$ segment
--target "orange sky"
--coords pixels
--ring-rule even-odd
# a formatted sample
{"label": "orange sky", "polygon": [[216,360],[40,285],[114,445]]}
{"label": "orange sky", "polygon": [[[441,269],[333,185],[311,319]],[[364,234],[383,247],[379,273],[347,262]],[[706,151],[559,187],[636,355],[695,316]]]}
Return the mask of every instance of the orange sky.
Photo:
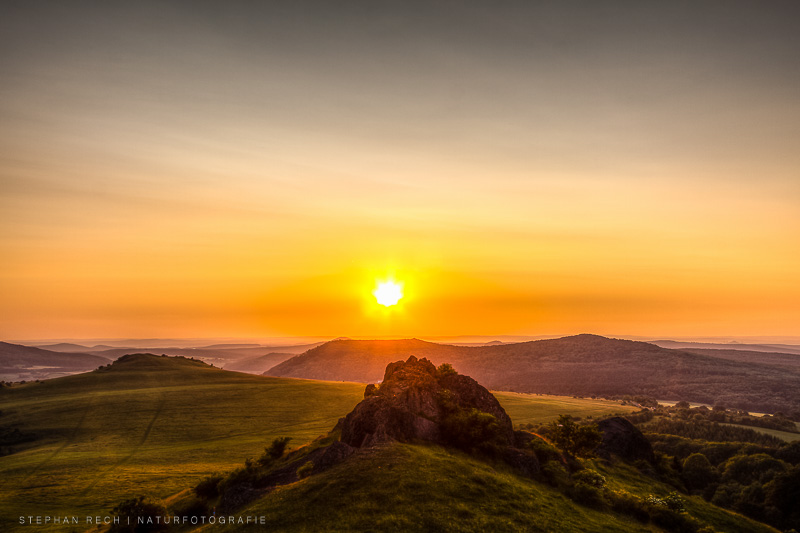
{"label": "orange sky", "polygon": [[[615,2],[580,9],[517,5],[490,11],[481,3],[467,3],[457,12],[380,7],[332,10],[328,6],[245,9],[201,2],[69,9],[60,3],[3,8],[0,25],[0,294],[0,339],[131,337],[407,336],[568,334],[581,332],[662,337],[800,335],[800,73],[793,62],[800,47],[797,8],[787,3],[766,10],[731,2],[724,9],[641,6],[621,12]],[[381,308],[370,294],[378,281],[392,276],[404,282],[406,295],[397,307]]]}

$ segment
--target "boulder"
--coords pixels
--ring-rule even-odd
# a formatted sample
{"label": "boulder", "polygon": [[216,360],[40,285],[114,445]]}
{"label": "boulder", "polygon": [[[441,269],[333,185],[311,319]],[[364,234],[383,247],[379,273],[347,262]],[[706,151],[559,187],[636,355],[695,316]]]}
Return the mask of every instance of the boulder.
{"label": "boulder", "polygon": [[643,434],[627,419],[620,417],[613,417],[598,422],[598,428],[602,433],[603,439],[596,452],[601,457],[608,459],[613,455],[628,461],[644,460],[652,464],[655,464],[655,456],[651,444]]}

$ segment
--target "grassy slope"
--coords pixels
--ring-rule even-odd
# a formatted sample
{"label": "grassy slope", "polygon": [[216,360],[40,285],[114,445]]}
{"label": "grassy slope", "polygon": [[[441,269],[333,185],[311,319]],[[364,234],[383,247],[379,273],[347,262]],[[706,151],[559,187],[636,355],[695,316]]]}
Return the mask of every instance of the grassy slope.
{"label": "grassy slope", "polygon": [[[265,517],[266,525],[227,525],[222,531],[271,531],[293,532],[316,531],[480,531],[605,532],[644,532],[661,530],[650,524],[643,524],[627,516],[601,511],[578,505],[550,486],[513,475],[503,466],[492,466],[460,453],[433,446],[417,446],[397,444],[368,452],[331,470],[274,491],[235,514],[241,516]],[[693,515],[717,526],[720,531],[757,533],[775,532],[770,528],[720,509],[693,497],[688,504]],[[669,493],[669,488],[642,476],[630,467],[604,466],[603,472],[615,487],[635,488],[637,493],[663,495]],[[200,529],[218,531],[219,526]]]}
{"label": "grassy slope", "polygon": [[278,530],[284,532],[323,531],[544,531],[549,532],[656,531],[631,519],[615,516],[578,506],[554,489],[540,483],[523,479],[465,455],[438,447],[402,445],[398,444],[370,452],[324,473],[274,491],[237,514],[266,517],[267,525],[254,527],[230,526],[222,531]]}
{"label": "grassy slope", "polygon": [[0,459],[0,520],[27,514],[59,513],[82,514],[103,513],[130,494],[143,493],[162,498],[195,483],[213,471],[227,471],[241,464],[247,457],[260,455],[266,443],[278,436],[292,436],[298,446],[326,432],[363,397],[363,385],[276,379],[222,371],[191,361],[157,357],[145,365],[129,365],[119,370],[82,374],[0,391],[1,424],[42,435],[30,448]]}

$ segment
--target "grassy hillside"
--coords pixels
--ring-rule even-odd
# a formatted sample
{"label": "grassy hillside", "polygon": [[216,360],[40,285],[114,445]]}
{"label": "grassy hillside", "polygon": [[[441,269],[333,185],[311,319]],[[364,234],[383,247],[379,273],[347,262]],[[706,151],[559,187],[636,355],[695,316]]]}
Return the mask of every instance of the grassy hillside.
{"label": "grassy hillside", "polygon": [[[275,490],[235,514],[243,516],[265,517],[266,525],[237,525],[206,527],[201,531],[274,531],[291,532],[314,531],[491,531],[567,533],[584,532],[648,532],[663,531],[650,523],[644,524],[629,516],[579,505],[551,486],[514,475],[501,465],[483,462],[461,453],[434,446],[397,444],[367,451],[328,471]],[[715,507],[699,498],[686,497],[690,514],[721,531],[732,533],[774,533],[774,529]],[[674,489],[645,477],[633,468],[619,465],[595,465],[606,477],[610,486],[663,497]]]}
{"label": "grassy hillside", "polygon": [[738,361],[683,351],[666,349],[649,343],[603,338],[595,335],[579,335],[565,338],[502,345],[470,347],[443,345],[416,340],[384,341],[332,341],[286,361],[269,370],[269,376],[373,382],[381,380],[386,364],[408,353],[427,358],[436,364],[449,362],[460,372],[471,376],[490,389],[520,392],[585,396],[645,395],[667,400],[678,399],[765,412],[800,411],[800,372],[767,364]]}
{"label": "grassy hillside", "polygon": [[363,385],[279,379],[222,371],[198,361],[145,355],[130,356],[100,371],[0,389],[0,427],[11,428],[35,440],[12,446],[17,452],[0,458],[0,517],[62,512],[88,514],[105,512],[131,493],[145,493],[162,498],[194,483],[211,472],[229,470],[251,456],[261,455],[265,444],[278,436],[291,436],[296,446],[326,432],[363,397]]}
{"label": "grassy hillside", "polygon": [[[142,493],[161,498],[192,485],[215,471],[227,471],[241,464],[246,458],[260,456],[266,444],[278,436],[292,436],[291,446],[299,446],[330,430],[363,396],[364,385],[272,378],[223,371],[194,360],[146,355],[129,355],[101,371],[0,389],[0,428],[7,428],[33,440],[1,445],[16,453],[0,457],[0,517],[6,519],[25,514],[59,511],[82,514],[106,512],[130,494]],[[497,396],[515,422],[548,421],[565,412],[583,417],[631,410],[613,402],[501,393]]]}

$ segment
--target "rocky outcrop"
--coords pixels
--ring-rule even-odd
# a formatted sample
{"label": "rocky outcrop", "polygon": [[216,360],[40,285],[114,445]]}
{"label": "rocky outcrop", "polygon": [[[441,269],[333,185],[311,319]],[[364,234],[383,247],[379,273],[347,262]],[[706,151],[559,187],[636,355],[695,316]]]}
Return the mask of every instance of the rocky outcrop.
{"label": "rocky outcrop", "polygon": [[443,433],[442,423],[454,408],[466,411],[474,409],[494,416],[508,444],[513,446],[514,440],[513,427],[510,419],[493,395],[470,377],[451,373],[440,374],[429,360],[410,356],[407,360],[390,363],[386,368],[384,378],[379,387],[368,385],[364,399],[341,423],[341,441],[353,447],[366,447],[390,441],[424,441],[445,444],[448,436]]}
{"label": "rocky outcrop", "polygon": [[638,428],[625,418],[619,417],[612,417],[599,422],[598,427],[602,433],[603,439],[596,452],[601,457],[608,459],[613,455],[628,461],[644,460],[652,464],[655,464],[655,456],[651,444]]}

